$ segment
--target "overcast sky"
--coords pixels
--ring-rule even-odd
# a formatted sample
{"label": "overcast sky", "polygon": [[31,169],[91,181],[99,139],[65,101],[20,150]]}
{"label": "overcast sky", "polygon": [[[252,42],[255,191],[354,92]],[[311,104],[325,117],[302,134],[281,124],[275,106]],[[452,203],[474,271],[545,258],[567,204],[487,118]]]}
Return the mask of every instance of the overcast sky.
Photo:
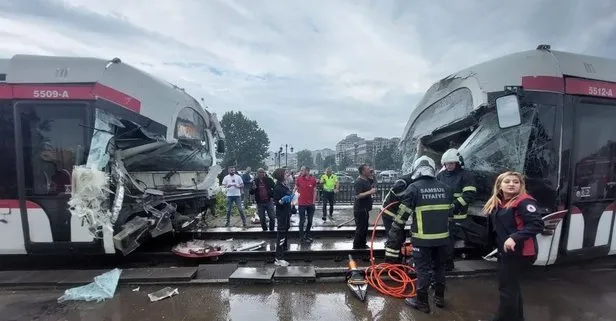
{"label": "overcast sky", "polygon": [[97,56],[103,58],[120,57],[123,61],[155,74],[184,88],[198,99],[203,97],[211,109],[221,116],[227,110],[240,110],[259,122],[270,137],[272,150],[287,142],[297,149],[331,148],[347,134],[356,133],[366,138],[400,136],[412,110],[424,91],[435,81],[459,69],[508,53],[533,49],[540,43],[550,44],[555,49],[616,58],[616,0],[493,1],[329,0],[292,1],[288,0],[69,0],[0,0],[0,57],[8,57],[17,53]]}

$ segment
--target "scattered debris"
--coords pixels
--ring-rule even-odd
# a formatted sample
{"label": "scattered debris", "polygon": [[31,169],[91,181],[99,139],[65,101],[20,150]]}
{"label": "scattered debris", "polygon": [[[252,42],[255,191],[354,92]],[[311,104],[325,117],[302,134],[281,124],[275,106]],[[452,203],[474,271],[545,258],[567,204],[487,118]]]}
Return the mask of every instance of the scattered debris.
{"label": "scattered debris", "polygon": [[213,246],[207,243],[203,240],[191,240],[191,241],[179,243],[172,248],[172,252],[177,255],[190,258],[200,258],[209,257],[213,259],[218,259],[218,255],[219,256],[225,253],[220,246]]}
{"label": "scattered debris", "polygon": [[259,216],[255,213],[255,214],[251,219],[251,223],[254,224],[259,224],[261,223],[260,220]]}
{"label": "scattered debris", "polygon": [[72,196],[68,203],[71,213],[79,218],[89,226],[90,233],[95,237],[100,237],[99,230],[103,228],[113,232],[113,226],[111,222],[111,211],[104,207],[110,195],[109,185],[110,177],[104,172],[97,169],[92,169],[85,166],[77,166],[73,168],[72,177],[73,181]]}
{"label": "scattered debris", "polygon": [[482,257],[483,259],[488,261],[497,262],[498,260],[497,255],[499,250],[495,249],[493,251],[486,255],[487,256]]}
{"label": "scattered debris", "polygon": [[261,242],[254,244],[248,245],[241,248],[236,249],[235,251],[254,251],[262,248],[265,247],[266,243],[265,241],[261,241]]}
{"label": "scattered debris", "polygon": [[136,287],[138,288],[135,288],[131,291],[135,292],[138,292],[140,289],[140,287]]}
{"label": "scattered debris", "polygon": [[178,288],[174,289],[170,287],[166,287],[162,289],[152,293],[149,293],[148,296],[151,302],[154,302],[159,301],[172,296],[180,294],[179,293]]}
{"label": "scattered debris", "polygon": [[67,301],[95,301],[99,302],[113,297],[117,287],[121,272],[118,268],[115,269],[95,277],[93,282],[83,286],[67,289],[61,297],[56,300],[60,303]]}
{"label": "scattered debris", "polygon": [[276,266],[280,266],[284,267],[289,266],[289,262],[285,260],[280,259],[282,260],[275,259],[274,265],[275,264]]}

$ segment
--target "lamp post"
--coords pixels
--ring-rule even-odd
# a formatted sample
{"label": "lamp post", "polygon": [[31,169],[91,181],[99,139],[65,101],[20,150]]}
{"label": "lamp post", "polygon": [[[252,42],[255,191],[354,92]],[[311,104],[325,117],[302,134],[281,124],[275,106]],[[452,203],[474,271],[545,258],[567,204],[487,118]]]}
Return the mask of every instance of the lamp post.
{"label": "lamp post", "polygon": [[278,163],[278,167],[281,167],[281,157],[283,150],[283,149],[284,148],[280,147],[277,153]]}
{"label": "lamp post", "polygon": [[[293,146],[292,146],[288,144],[283,145],[286,147],[284,148],[285,154],[285,167],[288,167],[288,152],[290,148],[291,153],[292,153],[294,149]],[[279,149],[279,153],[282,153],[283,149],[282,145]]]}

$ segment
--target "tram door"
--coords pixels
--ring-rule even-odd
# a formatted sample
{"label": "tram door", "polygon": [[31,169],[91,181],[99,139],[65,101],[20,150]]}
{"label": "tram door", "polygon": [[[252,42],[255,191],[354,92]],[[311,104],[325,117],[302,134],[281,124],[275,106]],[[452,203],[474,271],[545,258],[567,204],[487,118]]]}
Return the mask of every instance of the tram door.
{"label": "tram door", "polygon": [[74,166],[84,164],[87,158],[87,153],[92,132],[90,104],[86,103],[78,103],[59,101],[22,101],[15,103],[17,118],[17,146],[22,146],[17,153],[17,164],[21,167],[18,175],[21,185],[20,191],[26,202],[27,227],[25,229],[26,247],[29,253],[73,253],[81,251],[89,253],[96,253],[103,250],[99,240],[95,240],[87,231],[87,226],[81,223],[78,218],[71,215],[68,204],[71,196],[72,171]]}
{"label": "tram door", "polygon": [[10,100],[0,100],[0,254],[26,254],[23,224],[17,190],[17,184],[15,146],[15,137],[14,114],[12,105]]}
{"label": "tram door", "polygon": [[571,155],[572,173],[572,189],[570,193],[570,210],[571,215],[568,221],[568,228],[569,232],[566,241],[566,252],[575,251],[583,255],[596,256],[603,256],[609,254],[616,254],[616,241],[614,225],[614,211],[616,207],[616,139],[616,101],[605,99],[583,98],[575,98],[573,108],[573,138]]}

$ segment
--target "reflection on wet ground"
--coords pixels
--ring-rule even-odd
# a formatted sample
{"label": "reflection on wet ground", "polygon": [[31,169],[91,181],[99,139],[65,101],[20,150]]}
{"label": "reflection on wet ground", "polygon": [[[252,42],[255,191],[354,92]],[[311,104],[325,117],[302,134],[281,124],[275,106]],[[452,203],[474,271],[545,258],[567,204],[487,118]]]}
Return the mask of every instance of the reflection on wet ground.
{"label": "reflection on wet ground", "polygon": [[[351,239],[329,237],[319,238],[315,238],[313,242],[309,244],[300,242],[298,238],[289,237],[288,246],[288,251],[351,251],[353,246]],[[276,239],[269,238],[271,239],[253,240],[244,240],[244,239],[224,241],[212,240],[206,240],[207,244],[220,247],[225,251],[233,251],[257,245],[265,242],[264,246],[254,250],[260,252],[267,251],[274,252],[276,248]],[[384,244],[386,240],[384,237],[379,237],[374,240],[373,248],[382,250],[385,246]],[[368,244],[370,244],[370,239],[368,239]]]}
{"label": "reflection on wet ground", "polygon": [[[333,220],[328,217],[324,222],[322,218],[321,206],[317,206],[313,219],[313,226],[334,227],[344,223],[344,226],[356,226],[353,220],[353,212],[352,205],[340,205],[335,207],[333,214]],[[217,227],[224,227],[226,223],[226,213],[217,213],[217,217],[207,216],[206,219],[208,226],[212,228]],[[370,212],[369,223],[372,227],[381,209],[380,205],[375,204]],[[242,222],[239,215],[231,216],[230,225],[233,227],[242,227]],[[296,213],[291,216],[291,226],[296,228],[299,224],[299,214]],[[248,227],[255,228],[259,228],[261,223],[251,223],[250,220],[253,217],[248,217]],[[382,225],[381,221],[378,225]]]}
{"label": "reflection on wet ground", "polygon": [[[113,299],[99,303],[91,302],[57,304],[56,300],[63,290],[24,290],[0,292],[0,319],[5,320],[129,321],[148,320],[246,320],[254,321],[287,320],[336,320],[475,320],[489,317],[498,303],[497,287],[494,278],[475,278],[463,280],[449,280],[447,298],[449,307],[445,309],[433,309],[432,315],[426,315],[412,310],[405,306],[402,300],[384,297],[371,290],[365,303],[359,302],[350,294],[343,283],[328,283],[296,285],[224,286],[219,285],[179,287],[179,295],[154,303],[149,302],[147,294],[162,288],[166,285],[141,287],[136,293],[129,287],[120,288]],[[599,321],[616,320],[616,271],[589,272],[585,275],[569,271],[527,280],[523,286],[525,303],[526,319],[532,321],[574,321],[588,320]]]}

